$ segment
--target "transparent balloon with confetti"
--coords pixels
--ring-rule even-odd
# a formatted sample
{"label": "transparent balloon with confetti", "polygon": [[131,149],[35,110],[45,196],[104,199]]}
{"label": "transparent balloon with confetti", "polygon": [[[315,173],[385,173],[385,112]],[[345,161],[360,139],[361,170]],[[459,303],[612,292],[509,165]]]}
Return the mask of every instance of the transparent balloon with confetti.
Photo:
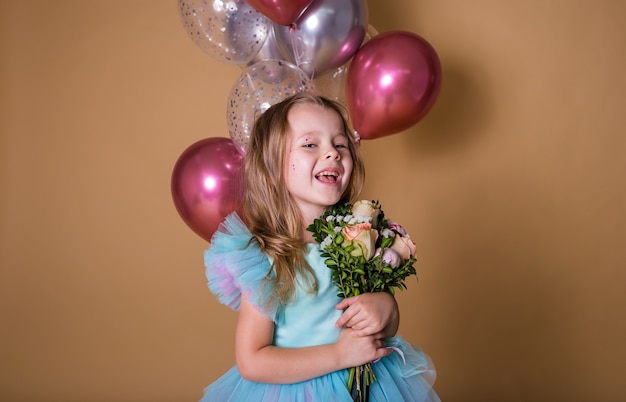
{"label": "transparent balloon with confetti", "polygon": [[245,154],[246,149],[256,118],[271,106],[297,93],[304,92],[314,92],[314,86],[306,73],[291,63],[281,60],[265,60],[256,63],[245,70],[234,84],[231,89],[227,103],[227,121],[230,137],[241,153]]}

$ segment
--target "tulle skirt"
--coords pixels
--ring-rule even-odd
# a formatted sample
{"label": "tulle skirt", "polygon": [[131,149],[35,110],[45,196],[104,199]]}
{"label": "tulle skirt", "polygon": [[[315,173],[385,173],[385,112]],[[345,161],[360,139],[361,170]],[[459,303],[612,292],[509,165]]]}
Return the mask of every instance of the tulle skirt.
{"label": "tulle skirt", "polygon": [[[352,398],[347,388],[348,370],[341,370],[303,382],[291,384],[273,384],[252,382],[242,378],[235,366],[207,388],[200,402],[240,402],[244,401],[267,402],[350,402]],[[371,385],[369,397],[370,402],[408,402],[412,401],[427,402],[436,402],[441,401],[432,388],[435,378],[435,371],[428,357],[417,347],[407,344],[400,336],[387,340],[388,346],[396,348],[395,352],[372,364],[377,381]]]}

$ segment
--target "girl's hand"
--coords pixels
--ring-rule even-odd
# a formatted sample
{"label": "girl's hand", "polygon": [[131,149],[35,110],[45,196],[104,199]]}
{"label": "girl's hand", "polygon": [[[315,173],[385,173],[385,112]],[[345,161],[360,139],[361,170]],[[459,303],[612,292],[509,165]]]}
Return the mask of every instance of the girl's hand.
{"label": "girl's hand", "polygon": [[338,357],[340,356],[341,365],[345,367],[354,367],[362,365],[366,363],[371,362],[386,356],[392,353],[392,349],[385,347],[385,340],[381,335],[375,336],[362,336],[356,337],[352,335],[353,331],[349,328],[343,328],[336,344]]}
{"label": "girl's hand", "polygon": [[368,336],[381,333],[386,337],[391,337],[395,335],[399,325],[399,311],[395,298],[390,294],[386,292],[377,292],[375,293],[365,293],[358,296],[343,299],[340,303],[336,305],[337,309],[345,311],[336,323],[336,327],[343,327],[352,328],[354,336]]}

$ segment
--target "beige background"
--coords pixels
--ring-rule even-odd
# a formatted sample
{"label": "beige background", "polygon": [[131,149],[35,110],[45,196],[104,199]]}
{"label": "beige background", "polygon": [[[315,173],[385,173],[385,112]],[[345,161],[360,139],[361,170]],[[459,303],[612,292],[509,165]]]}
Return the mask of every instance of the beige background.
{"label": "beige background", "polygon": [[[444,401],[617,401],[626,399],[625,250],[625,74],[626,2],[605,0],[504,1],[498,0],[370,0],[370,23],[380,32],[398,29],[415,32],[427,38],[439,53],[443,67],[443,85],[438,103],[425,120],[405,132],[363,144],[369,174],[364,197],[380,199],[388,215],[405,224],[419,246],[418,282],[410,280],[408,291],[399,294],[402,316],[401,334],[431,355],[439,370],[436,388]],[[0,129],[0,401],[195,401],[204,387],[233,365],[234,313],[219,304],[206,288],[201,255],[207,244],[184,225],[173,207],[169,188],[172,166],[185,148],[201,138],[227,135],[225,107],[230,87],[242,71],[206,56],[187,36],[179,19],[176,0],[0,0]]]}

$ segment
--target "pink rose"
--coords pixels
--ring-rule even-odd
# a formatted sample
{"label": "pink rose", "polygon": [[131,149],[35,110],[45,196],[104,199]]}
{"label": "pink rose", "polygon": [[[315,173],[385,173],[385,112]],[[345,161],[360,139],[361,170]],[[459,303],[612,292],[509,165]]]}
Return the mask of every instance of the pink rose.
{"label": "pink rose", "polygon": [[409,237],[405,237],[398,235],[396,235],[390,248],[396,252],[399,256],[405,260],[409,259],[411,255],[415,256],[416,246],[413,242]]}
{"label": "pink rose", "polygon": [[401,225],[395,222],[390,222],[389,225],[389,229],[399,234],[404,237],[405,236],[407,236],[407,232],[406,231]]}
{"label": "pink rose", "polygon": [[385,248],[385,249],[381,257],[383,262],[389,265],[389,267],[394,268],[398,268],[402,262],[402,258],[400,256],[397,252],[390,248]]}
{"label": "pink rose", "polygon": [[351,254],[355,256],[363,255],[367,261],[373,257],[375,250],[375,245],[378,238],[378,232],[372,228],[371,223],[367,222],[354,225],[343,227],[342,232],[344,239],[344,244],[352,243],[355,247],[354,251]]}

